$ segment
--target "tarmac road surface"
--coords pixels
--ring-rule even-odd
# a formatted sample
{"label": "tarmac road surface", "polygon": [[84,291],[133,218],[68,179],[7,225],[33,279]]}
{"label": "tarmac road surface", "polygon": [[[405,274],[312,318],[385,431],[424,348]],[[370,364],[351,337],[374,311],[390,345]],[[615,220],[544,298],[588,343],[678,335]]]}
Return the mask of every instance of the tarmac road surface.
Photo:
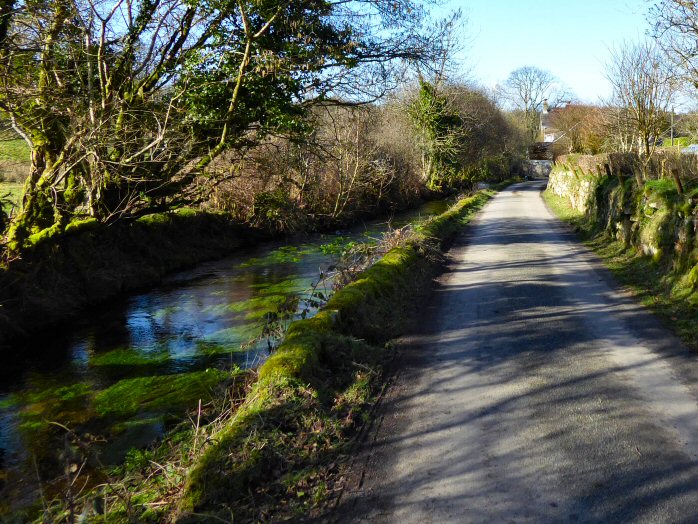
{"label": "tarmac road surface", "polygon": [[451,267],[443,277],[419,327],[401,342],[402,363],[392,386],[378,408],[377,426],[355,464],[353,478],[331,519],[341,522],[698,522],[698,356],[685,348],[631,297],[617,287],[595,257],[550,214],[540,197],[544,180],[513,185],[491,201],[450,253]]}

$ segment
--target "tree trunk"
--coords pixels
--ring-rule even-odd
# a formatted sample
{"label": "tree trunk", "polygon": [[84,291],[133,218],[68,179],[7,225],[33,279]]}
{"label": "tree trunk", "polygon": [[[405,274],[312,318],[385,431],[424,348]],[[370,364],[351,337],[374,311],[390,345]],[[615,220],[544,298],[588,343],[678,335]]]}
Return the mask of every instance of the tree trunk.
{"label": "tree trunk", "polygon": [[25,184],[22,205],[20,210],[14,219],[7,235],[7,244],[10,252],[15,253],[19,252],[34,228],[43,229],[53,226],[60,218],[59,210],[54,204],[51,193],[51,188],[48,180],[44,177],[47,167],[49,155],[47,146],[43,144],[35,144],[31,154],[31,164],[30,173]]}

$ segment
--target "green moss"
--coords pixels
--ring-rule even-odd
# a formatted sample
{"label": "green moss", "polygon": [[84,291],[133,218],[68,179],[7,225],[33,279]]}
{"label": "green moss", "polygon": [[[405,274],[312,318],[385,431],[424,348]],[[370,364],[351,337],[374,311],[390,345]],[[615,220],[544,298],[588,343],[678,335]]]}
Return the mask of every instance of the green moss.
{"label": "green moss", "polygon": [[134,378],[122,380],[95,396],[95,410],[102,417],[125,417],[132,416],[139,412],[182,409],[193,406],[199,398],[207,401],[212,397],[214,388],[219,384],[232,377],[229,372],[210,369],[205,371],[182,374]]}
{"label": "green moss", "polygon": [[91,217],[84,219],[70,222],[65,229],[66,234],[70,233],[74,234],[90,230],[94,230],[98,228],[100,223],[96,218]]}
{"label": "green moss", "polygon": [[178,217],[185,218],[189,218],[200,215],[202,211],[192,208],[180,208],[175,211],[175,213]]}
{"label": "green moss", "polygon": [[648,246],[653,250],[652,254],[654,257],[656,253],[660,253],[672,247],[675,222],[675,214],[670,210],[664,208],[656,211],[652,215],[641,222],[640,231],[640,239],[642,243]]}
{"label": "green moss", "polygon": [[687,283],[690,288],[694,290],[698,288],[698,263],[687,273]]}
{"label": "green moss", "polygon": [[139,225],[154,226],[158,226],[167,225],[172,222],[172,218],[170,213],[155,213],[139,217],[136,221]]}
{"label": "green moss", "polygon": [[683,217],[687,217],[691,215],[694,211],[694,207],[691,198],[685,198],[677,203],[676,209]]}
{"label": "green moss", "polygon": [[57,223],[52,226],[30,235],[27,239],[27,245],[35,247],[43,243],[56,238],[60,235],[63,231],[61,224]]}

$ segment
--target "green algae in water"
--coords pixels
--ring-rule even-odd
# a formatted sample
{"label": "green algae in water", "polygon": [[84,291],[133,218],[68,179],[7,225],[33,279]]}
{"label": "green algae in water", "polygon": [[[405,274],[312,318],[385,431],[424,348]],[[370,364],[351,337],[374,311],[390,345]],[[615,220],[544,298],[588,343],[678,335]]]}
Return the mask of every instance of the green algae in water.
{"label": "green algae in water", "polygon": [[144,426],[153,426],[162,424],[162,416],[158,414],[146,414],[141,417],[137,417],[116,423],[111,428],[113,434],[120,434],[140,428]]}
{"label": "green algae in water", "polygon": [[165,320],[169,317],[174,314],[182,311],[182,308],[179,306],[171,306],[162,308],[155,311],[152,315],[155,320],[161,321]]}
{"label": "green algae in water", "polygon": [[46,388],[37,392],[28,392],[25,397],[26,403],[33,404],[45,403],[50,404],[69,404],[78,401],[91,394],[92,390],[91,386],[85,383],[77,383],[71,385]]}
{"label": "green algae in water", "polygon": [[264,257],[252,258],[240,264],[238,268],[245,268],[283,264],[298,263],[302,261],[303,257],[313,254],[318,253],[319,249],[313,245],[302,245],[298,247],[294,246],[283,246],[271,252]]}
{"label": "green algae in water", "polygon": [[18,395],[17,404],[21,406],[19,410],[19,429],[24,433],[31,445],[38,445],[53,422],[70,427],[74,427],[89,420],[93,414],[91,407],[93,391],[91,385],[84,383],[77,383],[67,386],[48,387],[38,392],[30,392]]}
{"label": "green algae in water", "polygon": [[356,244],[357,242],[348,237],[339,236],[335,238],[330,242],[320,245],[320,249],[323,254],[329,256],[334,256],[339,257],[347,250]]}
{"label": "green algae in water", "polygon": [[120,381],[95,396],[95,410],[101,417],[118,417],[123,418],[135,415],[140,411],[149,412],[165,410],[179,410],[191,407],[200,399],[207,401],[211,399],[214,388],[222,382],[234,376],[239,371],[231,372],[212,369],[203,371],[172,375],[164,375],[126,379]]}
{"label": "green algae in water", "polygon": [[197,341],[197,351],[203,354],[222,354],[240,350],[239,345],[252,339],[259,335],[260,329],[258,324],[244,324],[219,330],[206,336],[204,340]]}
{"label": "green algae in water", "polygon": [[305,278],[298,278],[294,279],[288,279],[278,282],[268,282],[251,284],[250,287],[259,291],[263,294],[296,294],[310,287],[311,279]]}
{"label": "green algae in water", "polygon": [[311,288],[312,279],[290,279],[279,282],[273,283],[260,283],[250,285],[260,294],[249,299],[230,304],[228,308],[231,312],[244,313],[247,320],[261,320],[269,313],[278,312],[281,308],[289,305],[293,306],[296,305],[302,294]]}
{"label": "green algae in water", "polygon": [[100,367],[142,367],[163,365],[170,360],[170,355],[166,352],[146,353],[132,349],[117,349],[101,354],[92,356],[89,362],[91,366]]}
{"label": "green algae in water", "polygon": [[13,394],[4,398],[0,398],[0,410],[7,410],[16,407],[19,403],[17,395]]}

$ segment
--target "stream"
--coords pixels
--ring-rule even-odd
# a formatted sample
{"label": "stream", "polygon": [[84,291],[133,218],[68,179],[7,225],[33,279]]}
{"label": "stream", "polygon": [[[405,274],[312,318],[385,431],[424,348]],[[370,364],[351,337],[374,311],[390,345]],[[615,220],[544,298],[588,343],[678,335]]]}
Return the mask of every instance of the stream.
{"label": "stream", "polygon": [[371,242],[388,229],[419,222],[446,210],[448,202],[432,201],[413,211],[332,235],[314,235],[299,243],[272,242],[173,275],[148,292],[116,299],[84,313],[82,318],[59,330],[50,330],[14,347],[16,358],[0,367],[0,518],[51,495],[51,487],[70,461],[69,430],[75,430],[96,443],[101,464],[118,464],[132,447],[145,447],[164,432],[168,424],[196,407],[199,399],[209,401],[216,386],[237,371],[256,367],[269,356],[270,341],[261,335],[270,315],[284,307],[313,314],[313,305],[304,299],[315,284],[317,291],[328,295],[332,283],[319,283],[321,275],[335,262],[339,252],[350,242]]}

